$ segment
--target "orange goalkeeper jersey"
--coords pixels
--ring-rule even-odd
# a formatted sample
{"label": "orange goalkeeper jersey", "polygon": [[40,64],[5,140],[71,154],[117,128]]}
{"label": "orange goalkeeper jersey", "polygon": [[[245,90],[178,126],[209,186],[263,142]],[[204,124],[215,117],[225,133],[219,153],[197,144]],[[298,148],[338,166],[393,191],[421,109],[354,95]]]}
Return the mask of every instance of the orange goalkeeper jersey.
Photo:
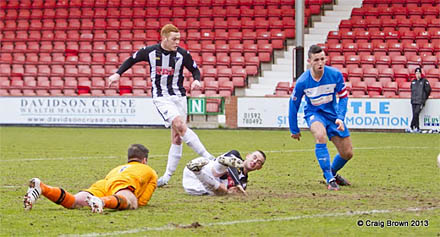
{"label": "orange goalkeeper jersey", "polygon": [[131,162],[120,166],[119,166],[110,171],[105,178],[94,183],[87,191],[98,197],[113,195],[120,190],[128,188],[132,191],[137,198],[139,206],[143,206],[147,204],[156,188],[157,184],[157,179],[158,177],[156,173],[150,166],[137,162]]}

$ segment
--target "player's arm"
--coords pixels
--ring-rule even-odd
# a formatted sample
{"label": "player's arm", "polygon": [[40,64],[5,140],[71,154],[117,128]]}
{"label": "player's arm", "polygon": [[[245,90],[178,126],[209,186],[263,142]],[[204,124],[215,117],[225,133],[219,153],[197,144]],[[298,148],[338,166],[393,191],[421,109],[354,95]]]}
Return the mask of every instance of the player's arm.
{"label": "player's arm", "polygon": [[300,138],[301,134],[298,126],[297,115],[299,109],[301,104],[301,102],[303,95],[303,90],[301,89],[301,85],[297,85],[300,83],[298,83],[295,87],[289,100],[289,128],[291,133],[291,137],[295,139],[300,140]]}
{"label": "player's arm", "polygon": [[139,206],[143,206],[147,205],[147,204],[151,198],[157,186],[157,181],[158,177],[156,173],[153,170],[152,172],[148,174],[150,178],[147,183],[146,186],[145,190],[139,198],[138,202]]}
{"label": "player's arm", "polygon": [[339,100],[337,107],[337,118],[335,122],[338,126],[337,130],[343,131],[344,127],[343,122],[344,124],[345,116],[347,111],[348,97],[348,92],[344,83],[344,79],[343,78],[342,73],[338,73],[338,77],[336,89]]}
{"label": "player's arm", "polygon": [[237,168],[233,167],[228,167],[228,172],[229,176],[232,180],[234,184],[234,185],[228,188],[228,193],[241,193],[245,195],[246,196],[248,195],[246,191],[245,192],[246,186],[246,185],[241,182],[239,178],[239,172]]}
{"label": "player's arm", "polygon": [[184,55],[183,62],[184,66],[191,72],[194,79],[193,83],[191,85],[191,90],[193,90],[195,88],[200,88],[201,86],[200,82],[201,78],[201,74],[196,62],[193,59],[191,55],[188,51],[184,51],[186,52],[182,54]]}
{"label": "player's arm", "polygon": [[115,73],[109,77],[109,86],[111,86],[114,82],[118,81],[121,75],[135,64],[141,61],[148,61],[148,52],[147,47],[143,47],[136,52],[131,56],[125,60],[119,68],[116,73]]}
{"label": "player's arm", "polygon": [[431,91],[431,87],[429,82],[426,78],[425,80],[424,89],[425,90],[426,98],[424,98],[424,103],[423,103],[424,105],[426,101],[430,95]]}

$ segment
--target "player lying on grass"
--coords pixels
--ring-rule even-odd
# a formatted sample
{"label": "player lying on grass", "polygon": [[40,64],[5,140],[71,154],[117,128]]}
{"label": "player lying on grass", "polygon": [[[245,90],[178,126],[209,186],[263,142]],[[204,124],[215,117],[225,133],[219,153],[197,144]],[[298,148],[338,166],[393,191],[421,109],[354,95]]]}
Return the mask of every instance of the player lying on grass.
{"label": "player lying on grass", "polygon": [[[311,68],[303,73],[297,80],[290,99],[289,112],[289,122],[291,137],[299,141],[301,136],[297,120],[297,115],[303,96],[305,95],[306,105],[304,109],[305,119],[315,140],[315,154],[328,185],[328,190],[339,190],[339,185],[350,185],[350,183],[337,173],[353,156],[352,145],[349,131],[344,122],[348,100],[348,93],[345,86],[343,76],[341,72],[335,68],[331,67],[325,65],[326,59],[325,53],[322,48],[316,45],[312,45],[309,50],[308,54],[308,58]],[[327,138],[333,142],[339,152],[334,158],[332,164],[327,146]]]}
{"label": "player lying on grass", "polygon": [[182,182],[184,190],[189,194],[194,195],[224,195],[230,193],[235,193],[240,192],[247,196],[246,188],[249,172],[261,169],[266,160],[266,156],[263,151],[258,150],[246,155],[245,160],[243,161],[239,152],[235,150],[232,150],[212,160],[202,157],[191,160],[184,169]]}
{"label": "player lying on grass", "polygon": [[57,204],[70,209],[90,206],[93,212],[102,213],[104,207],[118,210],[131,209],[136,209],[147,204],[156,188],[158,175],[150,166],[146,165],[149,151],[146,147],[140,144],[132,144],[128,150],[128,160],[127,164],[121,165],[111,170],[105,178],[94,183],[90,188],[73,195],[58,187],[52,187],[45,184],[37,178],[30,179],[28,190],[24,197],[24,206],[26,210],[31,210],[38,198],[42,195]]}

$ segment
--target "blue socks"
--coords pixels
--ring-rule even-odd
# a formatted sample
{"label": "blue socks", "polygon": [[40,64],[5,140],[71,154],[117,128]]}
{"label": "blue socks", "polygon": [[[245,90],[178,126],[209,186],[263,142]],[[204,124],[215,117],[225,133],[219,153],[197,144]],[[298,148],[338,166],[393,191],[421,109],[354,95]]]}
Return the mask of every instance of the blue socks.
{"label": "blue socks", "polygon": [[334,176],[332,173],[330,163],[331,165],[330,157],[326,144],[316,144],[315,147],[315,154],[319,163],[320,166],[323,171],[325,179],[327,179],[326,180],[328,184],[330,180],[334,178]]}
{"label": "blue socks", "polygon": [[334,159],[331,167],[332,173],[334,175],[336,175],[337,171],[341,169],[347,162],[348,161],[344,159],[338,154],[337,154]]}

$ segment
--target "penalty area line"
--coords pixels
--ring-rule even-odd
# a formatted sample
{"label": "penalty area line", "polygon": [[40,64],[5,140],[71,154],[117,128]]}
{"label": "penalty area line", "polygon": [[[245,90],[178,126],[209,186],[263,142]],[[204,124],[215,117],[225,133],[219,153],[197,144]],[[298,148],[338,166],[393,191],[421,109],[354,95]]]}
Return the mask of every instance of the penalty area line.
{"label": "penalty area line", "polygon": [[[398,212],[414,212],[429,211],[439,209],[440,207],[430,207],[426,208],[412,207],[411,208],[399,209],[380,210],[358,211],[353,211],[338,213],[329,213],[309,215],[305,215],[285,217],[262,219],[255,219],[241,220],[222,222],[200,223],[200,227],[217,226],[223,226],[239,224],[248,223],[278,222],[298,220],[304,219],[317,218],[342,217],[371,214],[395,213]],[[108,236],[129,234],[133,234],[151,231],[164,231],[180,229],[189,228],[192,226],[190,225],[169,224],[161,227],[145,227],[136,229],[103,233],[91,233],[79,235],[70,234],[68,235],[60,235],[69,237],[74,236],[88,237],[99,236]]]}

